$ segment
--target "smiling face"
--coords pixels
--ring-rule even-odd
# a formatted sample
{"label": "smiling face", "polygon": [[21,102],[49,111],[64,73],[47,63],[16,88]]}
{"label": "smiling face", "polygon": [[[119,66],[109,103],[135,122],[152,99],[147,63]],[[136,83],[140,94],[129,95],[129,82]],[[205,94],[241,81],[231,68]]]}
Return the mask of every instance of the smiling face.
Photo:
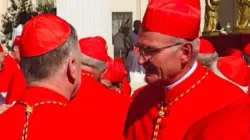
{"label": "smiling face", "polygon": [[144,67],[146,71],[146,74],[145,79],[147,83],[152,84],[160,84],[169,85],[173,83],[179,79],[184,68],[190,60],[192,57],[192,45],[186,42],[182,42],[172,43],[174,42],[171,37],[157,33],[154,32],[141,30],[139,33],[139,37],[138,40],[140,45],[141,51],[142,49],[145,53],[144,57],[140,52],[139,60],[138,58],[138,63]]}

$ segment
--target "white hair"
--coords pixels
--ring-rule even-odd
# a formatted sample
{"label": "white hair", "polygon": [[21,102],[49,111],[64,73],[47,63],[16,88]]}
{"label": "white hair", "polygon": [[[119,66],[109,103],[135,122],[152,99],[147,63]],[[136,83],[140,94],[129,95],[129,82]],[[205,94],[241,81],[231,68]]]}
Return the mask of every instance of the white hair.
{"label": "white hair", "polygon": [[[192,44],[193,48],[193,53],[192,55],[194,59],[196,59],[198,55],[200,46],[200,39],[198,38],[195,39],[190,41],[190,40],[183,38],[171,36],[165,35],[166,36],[169,38],[172,44],[180,44],[184,43],[189,42]],[[177,51],[179,49],[180,45],[179,45],[172,47],[173,51]]]}
{"label": "white hair", "polygon": [[217,66],[217,62],[219,61],[214,61],[211,66],[210,69],[211,67],[211,69],[215,74],[223,79],[224,79],[230,82],[231,83],[232,83],[237,86],[241,89],[246,93],[248,92],[248,86],[243,86],[236,83],[229,79],[221,73]]}
{"label": "white hair", "polygon": [[213,63],[218,60],[218,54],[219,53],[215,52],[211,54],[208,54],[198,53],[198,57],[197,58],[200,63],[209,68],[210,68]]}
{"label": "white hair", "polygon": [[93,68],[99,72],[101,73],[105,71],[106,69],[106,63],[105,61],[101,61],[94,58],[88,56],[82,53],[81,56],[81,63],[84,65],[86,65]]}

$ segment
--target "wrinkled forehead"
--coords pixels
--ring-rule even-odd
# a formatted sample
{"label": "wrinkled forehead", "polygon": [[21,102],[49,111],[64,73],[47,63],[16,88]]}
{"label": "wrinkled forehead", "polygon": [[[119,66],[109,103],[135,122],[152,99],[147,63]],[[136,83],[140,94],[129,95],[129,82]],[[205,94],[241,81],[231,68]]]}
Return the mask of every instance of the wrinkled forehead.
{"label": "wrinkled forehead", "polygon": [[145,46],[151,47],[154,48],[159,48],[164,47],[168,45],[171,45],[171,40],[170,36],[165,35],[158,33],[150,31],[144,29],[140,29],[138,36],[138,45],[142,47]]}

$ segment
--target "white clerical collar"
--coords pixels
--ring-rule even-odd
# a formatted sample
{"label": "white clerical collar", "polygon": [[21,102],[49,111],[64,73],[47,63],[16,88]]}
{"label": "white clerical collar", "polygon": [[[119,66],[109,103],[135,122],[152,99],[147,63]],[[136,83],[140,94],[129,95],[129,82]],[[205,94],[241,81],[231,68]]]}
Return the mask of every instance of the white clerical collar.
{"label": "white clerical collar", "polygon": [[198,65],[198,63],[196,60],[192,67],[184,76],[174,83],[166,87],[165,89],[171,89],[175,87],[177,85],[182,82],[187,78],[194,72]]}

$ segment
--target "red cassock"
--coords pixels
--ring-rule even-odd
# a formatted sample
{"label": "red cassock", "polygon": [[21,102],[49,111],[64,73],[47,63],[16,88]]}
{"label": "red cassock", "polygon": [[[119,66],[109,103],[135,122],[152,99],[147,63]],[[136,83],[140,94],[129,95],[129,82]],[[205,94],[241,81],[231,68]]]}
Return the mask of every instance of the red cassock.
{"label": "red cassock", "polygon": [[22,95],[24,90],[25,90],[26,86],[26,82],[23,74],[21,70],[19,68],[14,74],[12,79],[10,83],[8,88],[6,100],[6,104],[11,104],[15,101],[18,101]]}
{"label": "red cassock", "polygon": [[[67,108],[69,101],[58,93],[48,89],[39,87],[32,87],[25,90],[21,100],[23,103],[20,102],[16,104],[11,108],[1,115],[0,116],[0,133],[1,131],[0,140],[20,140],[21,138],[25,123],[27,118],[25,114],[29,114],[30,113],[25,113],[26,110],[31,112],[28,119],[27,140],[45,140],[65,139],[65,135],[69,134],[71,129],[66,123],[73,119],[67,118],[68,113],[66,113]],[[27,107],[24,103],[25,103],[32,107],[33,109]]]}
{"label": "red cassock", "polygon": [[[227,116],[227,111],[234,112],[241,103],[245,105],[249,103],[249,97],[240,89],[236,86],[218,77],[208,69],[198,64],[198,65],[194,72],[187,78],[179,84],[167,91],[162,88],[155,85],[149,85],[140,89],[134,98],[129,110],[124,133],[128,140],[151,140],[154,133],[157,139],[164,140],[182,140],[193,124],[194,124],[202,120],[206,117],[218,111],[225,111],[225,116]],[[167,111],[164,108],[164,113],[160,112],[162,102],[169,106]],[[249,114],[250,109],[248,110],[242,110],[238,110],[239,114]],[[157,128],[155,128],[157,117],[159,115],[161,119],[158,124]],[[235,118],[231,118],[234,124],[238,121],[236,116]],[[214,121],[214,128],[221,124]],[[249,128],[245,131],[247,131],[246,135],[249,135]],[[232,122],[231,121],[227,121],[228,125]],[[171,106],[169,104],[175,101]],[[248,120],[243,122],[249,123]]]}
{"label": "red cassock", "polygon": [[[83,72],[82,79],[82,84],[77,94],[70,104],[70,108],[74,112],[70,113],[75,116],[76,122],[81,129],[75,130],[75,135],[76,139],[91,139],[96,140],[103,139],[117,140],[124,139],[122,132],[124,127],[125,120],[130,101],[130,97],[121,95],[114,91],[107,88],[101,84],[89,74]],[[83,131],[87,135],[82,135]]]}
{"label": "red cassock", "polygon": [[4,65],[2,71],[0,73],[0,92],[7,92],[9,86],[13,77],[14,73],[18,70],[19,70],[17,61],[9,54],[5,56]]}
{"label": "red cassock", "polygon": [[249,140],[250,138],[250,110],[250,106],[249,102],[242,101],[240,104],[239,102],[231,104],[227,107],[217,111],[209,115],[203,119],[193,125],[187,133],[184,139],[185,140]]}
{"label": "red cassock", "polygon": [[248,86],[249,88],[248,89],[248,93],[250,96],[250,66],[248,66],[248,84],[249,82]]}

